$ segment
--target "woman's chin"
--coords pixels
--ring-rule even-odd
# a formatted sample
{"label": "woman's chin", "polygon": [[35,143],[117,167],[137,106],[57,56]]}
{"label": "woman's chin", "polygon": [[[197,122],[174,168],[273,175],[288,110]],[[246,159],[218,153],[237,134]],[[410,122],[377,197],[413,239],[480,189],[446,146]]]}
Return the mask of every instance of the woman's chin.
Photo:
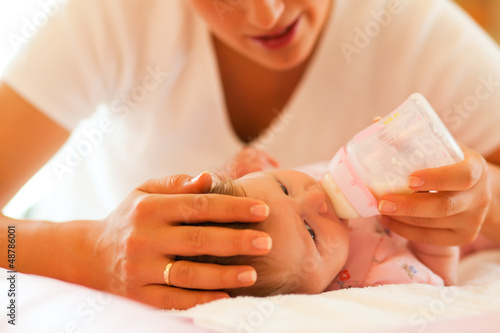
{"label": "woman's chin", "polygon": [[309,53],[305,54],[299,54],[296,52],[290,54],[274,55],[259,55],[252,58],[252,60],[262,66],[271,70],[278,71],[284,71],[291,70],[298,67],[304,63],[308,57]]}

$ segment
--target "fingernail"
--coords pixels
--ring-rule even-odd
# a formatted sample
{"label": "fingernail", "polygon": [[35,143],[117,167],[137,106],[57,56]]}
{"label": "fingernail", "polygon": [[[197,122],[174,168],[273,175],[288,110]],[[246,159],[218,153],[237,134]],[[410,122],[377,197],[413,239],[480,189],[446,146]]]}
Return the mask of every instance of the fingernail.
{"label": "fingernail", "polygon": [[396,211],[397,209],[397,204],[393,202],[385,200],[381,200],[379,204],[378,209],[381,213],[392,213]]}
{"label": "fingernail", "polygon": [[258,205],[251,207],[250,213],[251,212],[254,216],[263,217],[267,217],[269,214],[269,206],[265,205]]}
{"label": "fingernail", "polygon": [[246,271],[238,274],[237,279],[239,282],[246,283],[252,283],[256,281],[257,279],[257,275],[255,271],[251,270],[252,271]]}
{"label": "fingernail", "polygon": [[424,180],[419,177],[414,176],[410,176],[408,180],[408,186],[411,187],[415,188],[424,185]]}
{"label": "fingernail", "polygon": [[209,173],[206,171],[205,171],[201,173],[197,176],[193,178],[188,182],[190,183],[194,183],[198,181],[205,173]]}
{"label": "fingernail", "polygon": [[194,184],[198,182],[199,182],[199,180],[207,174],[212,178],[212,180],[210,184],[205,183],[204,186],[205,187],[201,190],[204,192],[206,192],[210,191],[210,190],[213,185],[213,178],[211,173],[207,171],[205,171],[203,172],[197,176],[191,179],[190,181],[186,182],[185,186],[193,185]]}
{"label": "fingernail", "polygon": [[254,239],[252,242],[252,244],[255,248],[263,250],[267,250],[271,249],[272,245],[272,239],[269,237],[261,237]]}

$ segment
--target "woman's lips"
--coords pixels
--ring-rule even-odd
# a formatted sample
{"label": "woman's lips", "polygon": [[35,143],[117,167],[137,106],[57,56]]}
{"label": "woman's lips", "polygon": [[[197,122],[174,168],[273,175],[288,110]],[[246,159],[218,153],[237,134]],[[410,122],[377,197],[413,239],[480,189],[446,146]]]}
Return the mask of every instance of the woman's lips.
{"label": "woman's lips", "polygon": [[251,38],[258,43],[264,47],[271,50],[281,48],[287,46],[293,39],[296,33],[298,25],[300,20],[300,15],[296,20],[286,27],[280,31],[276,33],[271,34],[252,37]]}

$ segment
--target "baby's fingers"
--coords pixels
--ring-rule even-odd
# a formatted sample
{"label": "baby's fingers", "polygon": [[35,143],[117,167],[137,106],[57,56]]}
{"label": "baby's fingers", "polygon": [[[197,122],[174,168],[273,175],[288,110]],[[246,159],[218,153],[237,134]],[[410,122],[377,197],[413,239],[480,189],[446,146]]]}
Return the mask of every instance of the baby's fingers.
{"label": "baby's fingers", "polygon": [[272,157],[271,156],[271,155],[266,152],[263,152],[266,158],[266,162],[271,166],[275,168],[278,168],[280,165],[278,161]]}

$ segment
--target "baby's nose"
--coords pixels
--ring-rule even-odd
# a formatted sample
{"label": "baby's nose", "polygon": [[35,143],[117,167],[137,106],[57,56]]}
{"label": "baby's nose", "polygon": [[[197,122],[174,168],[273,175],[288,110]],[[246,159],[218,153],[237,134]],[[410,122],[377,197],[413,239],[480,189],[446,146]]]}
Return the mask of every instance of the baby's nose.
{"label": "baby's nose", "polygon": [[303,204],[305,204],[307,210],[313,210],[317,213],[323,214],[327,212],[328,209],[326,199],[325,193],[315,185],[312,185],[305,189]]}

